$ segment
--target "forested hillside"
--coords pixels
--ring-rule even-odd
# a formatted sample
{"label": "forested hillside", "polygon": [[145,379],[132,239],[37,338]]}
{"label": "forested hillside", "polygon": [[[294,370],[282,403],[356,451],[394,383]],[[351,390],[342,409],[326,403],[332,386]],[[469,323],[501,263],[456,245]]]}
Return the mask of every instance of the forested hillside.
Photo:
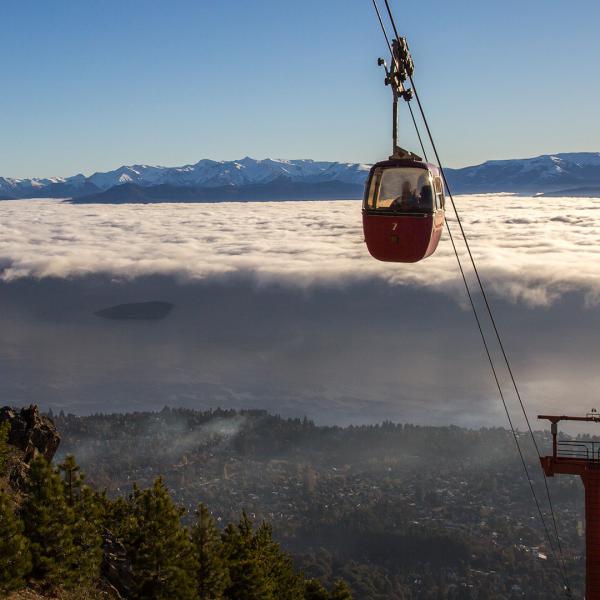
{"label": "forested hillside", "polygon": [[[184,523],[194,524],[194,511],[200,501],[210,507],[218,526],[238,520],[242,509],[256,522],[269,521],[275,538],[308,577],[317,578],[330,588],[340,577],[349,583],[356,598],[363,600],[454,599],[494,599],[523,598],[542,600],[562,594],[558,569],[542,529],[509,432],[503,429],[466,430],[455,427],[425,427],[389,423],[356,427],[320,427],[306,419],[285,419],[259,411],[214,410],[206,412],[166,409],[158,413],[111,414],[82,417],[61,414],[54,417],[63,437],[60,453],[76,453],[97,489],[105,489],[111,499],[132,493],[133,484],[148,487],[161,474],[178,504],[185,508]],[[581,589],[583,570],[581,527],[582,489],[576,478],[558,478],[551,482],[573,590]],[[533,452],[527,453],[531,474],[542,475]],[[538,441],[542,449],[548,442],[548,437],[540,432]]]}

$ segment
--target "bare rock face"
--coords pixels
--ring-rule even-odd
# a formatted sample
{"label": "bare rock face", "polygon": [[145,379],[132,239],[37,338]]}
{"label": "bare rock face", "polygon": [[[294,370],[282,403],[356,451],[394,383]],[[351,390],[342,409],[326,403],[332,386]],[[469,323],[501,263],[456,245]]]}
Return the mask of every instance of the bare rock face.
{"label": "bare rock face", "polygon": [[19,410],[9,407],[0,408],[0,424],[8,421],[11,425],[8,439],[8,443],[22,451],[24,455],[23,460],[26,464],[30,463],[37,454],[41,454],[47,461],[51,461],[55,454],[60,443],[60,436],[53,422],[47,417],[41,415],[36,404]]}

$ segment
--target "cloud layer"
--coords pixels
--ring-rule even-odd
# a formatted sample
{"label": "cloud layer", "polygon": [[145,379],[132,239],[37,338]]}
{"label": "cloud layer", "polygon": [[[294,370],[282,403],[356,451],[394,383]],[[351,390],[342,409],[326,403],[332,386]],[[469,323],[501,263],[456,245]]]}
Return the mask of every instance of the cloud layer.
{"label": "cloud layer", "polygon": [[[129,278],[156,274],[191,280],[234,274],[249,274],[261,281],[278,281],[301,287],[322,283],[345,283],[375,278],[394,284],[425,287],[457,294],[461,285],[447,232],[435,256],[415,265],[382,264],[369,257],[362,236],[360,205],[357,201],[142,205],[89,205],[77,206],[55,200],[0,201],[0,276],[5,282],[24,277],[67,277],[100,274]],[[548,305],[568,292],[581,291],[592,305],[600,300],[600,199],[552,198],[537,199],[503,195],[459,196],[457,203],[477,261],[489,287],[503,297],[533,305]],[[450,221],[458,235],[456,224]]]}

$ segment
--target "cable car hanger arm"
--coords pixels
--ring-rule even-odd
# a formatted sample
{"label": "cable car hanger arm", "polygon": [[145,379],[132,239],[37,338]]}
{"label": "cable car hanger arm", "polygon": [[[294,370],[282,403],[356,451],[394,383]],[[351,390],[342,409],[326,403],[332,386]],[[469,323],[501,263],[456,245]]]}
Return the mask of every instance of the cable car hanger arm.
{"label": "cable car hanger arm", "polygon": [[385,85],[391,87],[393,96],[392,127],[392,134],[393,142],[391,159],[396,158],[407,158],[415,160],[422,160],[422,158],[412,152],[408,152],[398,146],[398,98],[404,99],[407,103],[425,160],[427,160],[426,153],[410,102],[413,97],[413,90],[405,87],[406,80],[410,78],[414,72],[414,63],[408,47],[406,38],[398,36],[390,43],[376,0],[372,0],[375,10],[391,56],[391,65],[390,69],[383,58],[378,58],[378,65],[384,67],[386,76],[384,81]]}
{"label": "cable car hanger arm", "polygon": [[[392,122],[392,134],[393,150],[391,158],[405,158],[409,156],[416,160],[422,160],[416,155],[405,151],[398,146],[398,101],[401,97],[408,104],[413,97],[413,90],[405,87],[405,81],[411,76],[414,71],[414,64],[405,38],[401,38],[392,40],[390,47],[392,55],[391,67],[389,69],[383,57],[378,59],[378,65],[383,66],[386,76],[384,81],[385,85],[391,87],[393,99]],[[414,116],[410,110],[414,121]]]}

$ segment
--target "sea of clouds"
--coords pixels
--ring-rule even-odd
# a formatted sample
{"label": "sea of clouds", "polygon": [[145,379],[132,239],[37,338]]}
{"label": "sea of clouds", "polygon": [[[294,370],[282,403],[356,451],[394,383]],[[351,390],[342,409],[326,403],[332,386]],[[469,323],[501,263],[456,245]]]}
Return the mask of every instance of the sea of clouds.
{"label": "sea of clouds", "polygon": [[[505,424],[503,415],[446,232],[435,255],[415,265],[383,264],[369,257],[362,235],[359,201],[132,205],[77,205],[50,199],[0,202],[0,403],[26,404],[32,402],[57,409],[85,412],[160,408],[166,404],[203,408],[214,406],[261,408],[330,423],[372,422],[387,419],[428,423]],[[585,412],[595,404],[600,375],[597,369],[600,285],[600,199],[530,198],[502,195],[457,197],[462,219],[531,414],[551,410]],[[171,301],[175,309],[163,321],[112,321],[95,317],[95,311],[117,304],[150,300]],[[515,399],[507,394],[516,413]]]}
{"label": "sea of clouds", "polygon": [[[370,258],[364,244],[358,201],[131,205],[75,205],[55,200],[0,201],[0,277],[6,282],[22,277],[68,277],[102,273],[125,278],[157,274],[173,276],[181,280],[196,280],[217,276],[246,273],[263,282],[277,281],[300,288],[321,283],[342,283],[375,278],[396,284],[442,290],[460,296],[457,265],[446,233],[435,256],[415,265],[383,264]],[[457,203],[476,259],[490,289],[506,298],[534,305],[547,305],[567,292],[582,292],[589,303],[596,303],[600,297],[600,199],[515,197],[506,194],[457,197]],[[450,218],[458,238],[456,223]]]}

